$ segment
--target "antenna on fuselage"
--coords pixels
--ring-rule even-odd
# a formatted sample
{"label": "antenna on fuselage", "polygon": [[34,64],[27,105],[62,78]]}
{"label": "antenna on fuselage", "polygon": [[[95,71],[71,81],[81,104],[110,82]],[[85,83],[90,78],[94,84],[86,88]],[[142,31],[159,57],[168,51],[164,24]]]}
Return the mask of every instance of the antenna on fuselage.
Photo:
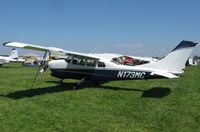
{"label": "antenna on fuselage", "polygon": [[100,48],[96,47],[89,53],[92,54],[96,53],[100,51]]}

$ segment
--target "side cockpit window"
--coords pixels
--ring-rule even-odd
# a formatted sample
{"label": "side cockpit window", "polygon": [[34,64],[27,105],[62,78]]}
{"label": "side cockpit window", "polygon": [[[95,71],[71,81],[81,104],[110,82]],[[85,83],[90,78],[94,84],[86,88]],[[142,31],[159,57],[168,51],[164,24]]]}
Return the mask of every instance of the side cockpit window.
{"label": "side cockpit window", "polygon": [[72,61],[72,64],[79,65],[85,65],[86,61],[84,58],[82,58],[74,57]]}
{"label": "side cockpit window", "polygon": [[95,67],[96,65],[96,60],[92,59],[85,58],[79,57],[72,57],[72,59],[65,59],[65,61],[71,64],[76,65],[86,66]]}
{"label": "side cockpit window", "polygon": [[95,67],[96,63],[96,61],[91,59],[89,59],[86,61],[86,65],[89,66]]}
{"label": "side cockpit window", "polygon": [[64,60],[68,63],[70,63],[71,62],[71,58],[65,58]]}

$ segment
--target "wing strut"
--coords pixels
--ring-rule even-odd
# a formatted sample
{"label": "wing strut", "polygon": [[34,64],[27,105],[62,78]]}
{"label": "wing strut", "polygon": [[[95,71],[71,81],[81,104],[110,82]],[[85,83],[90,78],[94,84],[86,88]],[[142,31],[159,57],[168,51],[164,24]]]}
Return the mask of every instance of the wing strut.
{"label": "wing strut", "polygon": [[48,51],[45,51],[45,53],[43,57],[43,60],[41,62],[40,66],[39,66],[33,81],[31,88],[32,90],[34,88],[35,82],[39,73],[42,71],[45,71],[43,70],[45,65],[45,60],[47,56]]}

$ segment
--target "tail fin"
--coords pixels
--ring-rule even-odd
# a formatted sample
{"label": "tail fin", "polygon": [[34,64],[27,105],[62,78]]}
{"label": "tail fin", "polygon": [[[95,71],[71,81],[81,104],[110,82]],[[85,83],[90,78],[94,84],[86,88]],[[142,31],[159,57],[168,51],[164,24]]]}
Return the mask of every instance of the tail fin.
{"label": "tail fin", "polygon": [[152,68],[160,70],[162,70],[175,74],[181,74],[183,73],[185,68],[185,64],[190,55],[194,48],[197,43],[195,43],[191,41],[185,41],[183,40],[180,44],[173,49],[167,56],[160,60],[155,63],[149,63],[151,64],[142,65],[145,67]]}
{"label": "tail fin", "polygon": [[17,49],[13,48],[9,57],[13,59],[17,59],[18,57],[18,53]]}

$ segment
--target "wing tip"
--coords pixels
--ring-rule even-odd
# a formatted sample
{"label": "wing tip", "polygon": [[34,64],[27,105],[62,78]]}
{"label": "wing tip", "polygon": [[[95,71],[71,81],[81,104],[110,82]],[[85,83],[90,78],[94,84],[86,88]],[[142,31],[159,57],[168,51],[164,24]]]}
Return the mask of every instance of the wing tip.
{"label": "wing tip", "polygon": [[6,42],[1,45],[6,46],[8,46],[6,45],[15,41],[9,41],[7,42]]}

